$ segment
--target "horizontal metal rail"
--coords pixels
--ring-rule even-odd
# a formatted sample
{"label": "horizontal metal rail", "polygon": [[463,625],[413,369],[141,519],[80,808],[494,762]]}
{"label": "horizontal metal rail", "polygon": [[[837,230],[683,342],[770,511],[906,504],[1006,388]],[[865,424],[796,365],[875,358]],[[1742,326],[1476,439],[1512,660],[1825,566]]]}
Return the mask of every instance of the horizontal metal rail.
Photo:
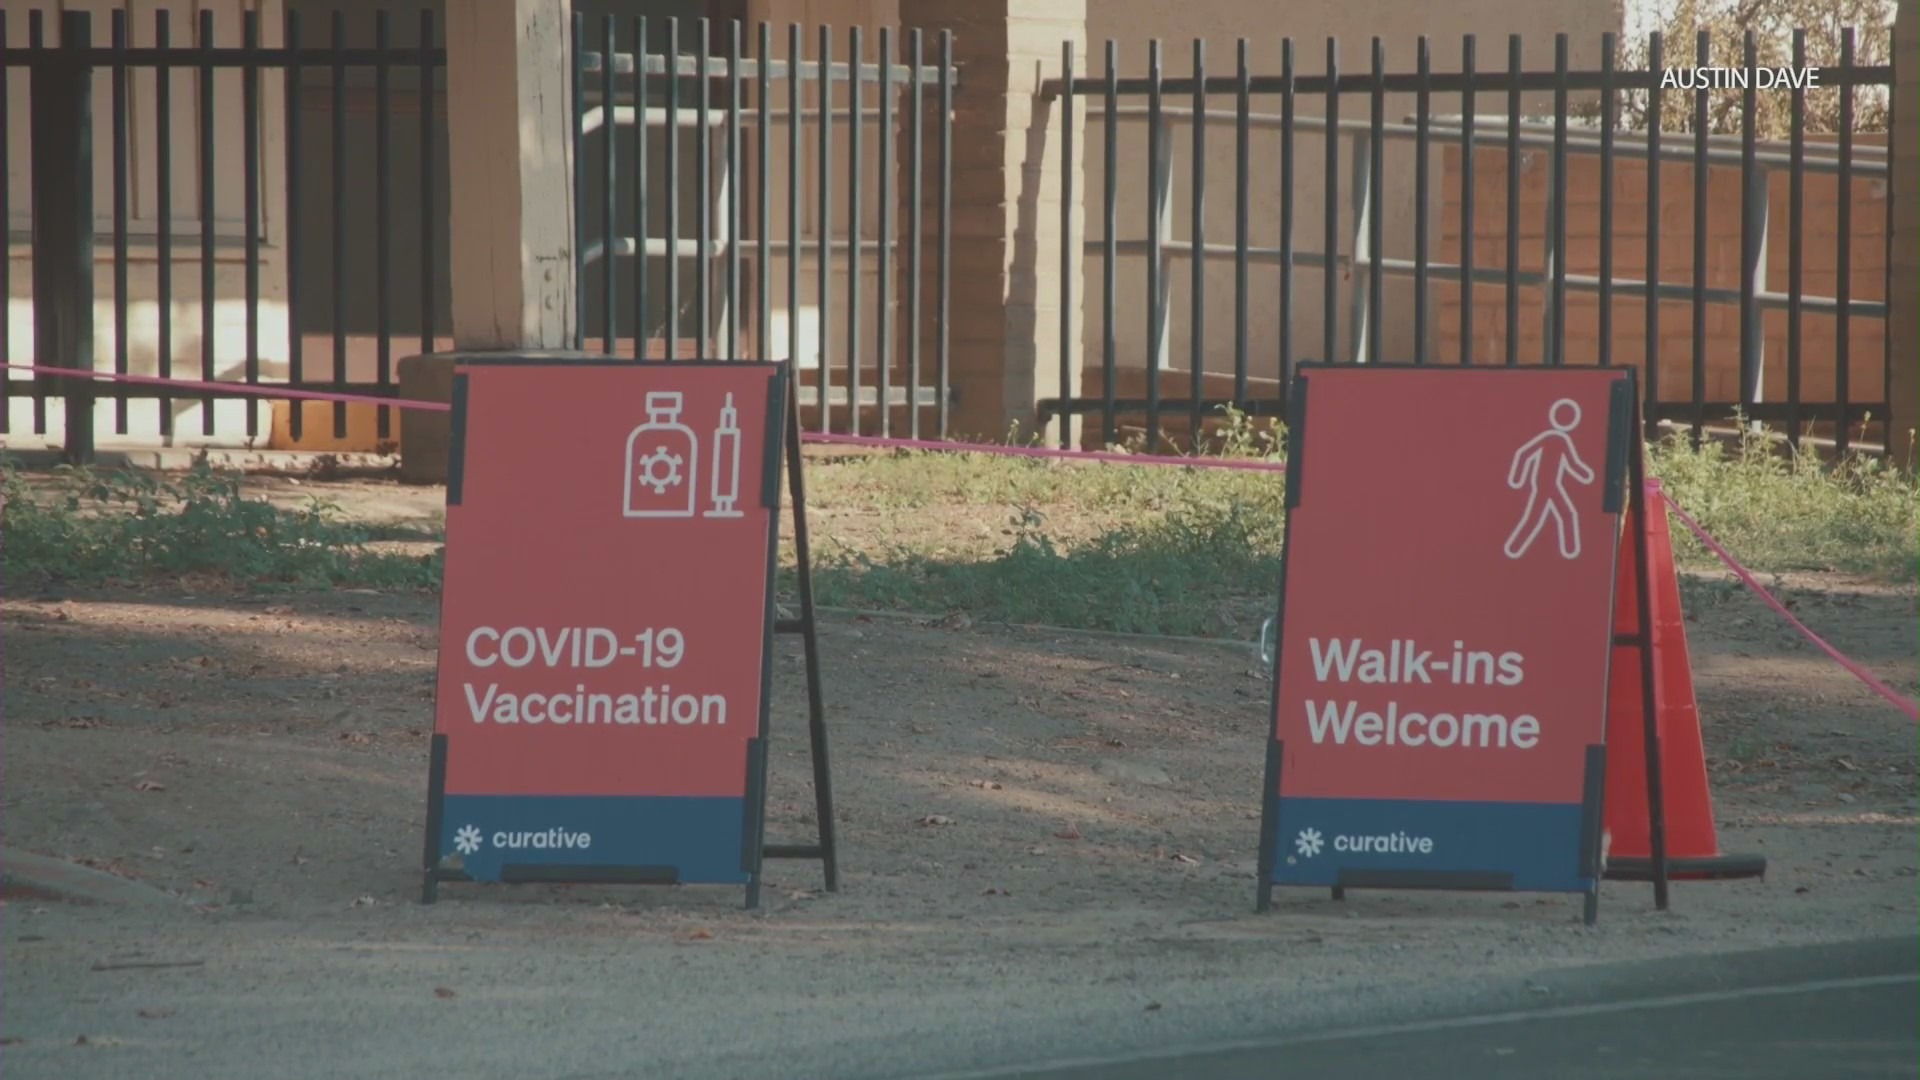
{"label": "horizontal metal rail", "polygon": [[[1248,246],[1244,250],[1232,244],[1200,244],[1204,259],[1234,259],[1244,255],[1251,264],[1279,265],[1287,254],[1281,248]],[[1373,267],[1390,276],[1413,276],[1418,268],[1415,260],[1383,258],[1376,264],[1366,257],[1340,254],[1334,260],[1335,268],[1362,269]],[[1694,286],[1683,282],[1659,282],[1657,294],[1663,300],[1690,302],[1696,297]],[[1889,307],[1884,302],[1849,299],[1849,310],[1857,317],[1887,317]],[[1610,279],[1612,288],[1619,296],[1646,296],[1647,282],[1615,276]],[[1601,292],[1601,277],[1569,273],[1564,276],[1565,285],[1579,292]],[[1801,296],[1802,309],[1834,315],[1840,309],[1836,297]],[[1111,247],[1116,254],[1146,256],[1153,252],[1150,240],[1116,240]],[[1474,268],[1472,279],[1476,284],[1505,285],[1510,277],[1504,268]],[[1791,302],[1790,294],[1759,290],[1753,299],[1764,309],[1787,309]],[[1460,281],[1461,265],[1428,261],[1425,272],[1442,281]],[[1738,304],[1742,302],[1740,290],[1708,287],[1700,293],[1709,303]],[[1323,252],[1296,250],[1291,252],[1292,265],[1324,269],[1328,260]],[[1196,245],[1189,241],[1161,240],[1160,251],[1169,257],[1192,257]],[[1517,284],[1539,286],[1549,284],[1552,278],[1543,271],[1516,270],[1511,276]],[[1104,238],[1085,241],[1085,252],[1102,256],[1109,248]]]}
{"label": "horizontal metal rail", "polygon": [[[937,66],[860,64],[857,71],[858,81],[865,83],[890,83],[936,85],[941,81],[941,68]],[[710,56],[703,62],[699,56],[680,56],[673,68],[681,78],[731,79],[728,59]],[[579,60],[582,74],[601,74],[604,54],[596,51],[581,53]],[[666,76],[669,72],[669,60],[663,56],[649,53],[643,67],[648,76]],[[827,63],[827,81],[848,82],[854,80],[853,67],[847,63]],[[614,57],[614,75],[631,76],[637,74],[633,54],[615,52]],[[771,60],[766,65],[768,79],[787,79],[794,70],[789,60]],[[822,64],[802,61],[798,65],[798,77],[803,81],[819,81]],[[744,57],[740,62],[740,79],[759,79],[762,62]],[[956,67],[949,76],[952,84],[958,86],[959,73]]]}
{"label": "horizontal metal rail", "polygon": [[[1560,72],[1495,70],[1466,75],[1457,72],[1418,74],[1343,73],[1330,80],[1326,75],[1299,75],[1290,80],[1280,76],[1253,76],[1247,82],[1248,92],[1255,96],[1283,95],[1290,90],[1296,96],[1369,93],[1377,89],[1390,94],[1489,92],[1546,92],[1555,91],[1646,90],[1661,87],[1662,70],[1574,71]],[[1114,79],[1084,76],[1070,80],[1050,79],[1041,85],[1040,94],[1050,99],[1066,93],[1084,97],[1104,96],[1110,89],[1122,96],[1145,96],[1156,91],[1164,94],[1233,96],[1240,91],[1241,82],[1233,76],[1160,78],[1132,77]],[[1857,65],[1836,67],[1814,67],[1814,89],[1827,89],[1839,86],[1886,86],[1892,82],[1892,65]],[[1693,90],[1667,88],[1674,93],[1689,93]]]}
{"label": "horizontal metal rail", "polygon": [[[1549,125],[1523,123],[1520,139],[1510,140],[1506,116],[1495,114],[1476,114],[1473,138],[1475,145],[1552,150],[1556,144]],[[1861,178],[1885,178],[1890,174],[1884,147],[1853,145],[1850,172]],[[1644,132],[1617,131],[1610,151],[1616,159],[1646,160],[1649,155]],[[1452,118],[1434,118],[1425,136],[1439,148],[1457,147],[1466,128]],[[1566,152],[1599,155],[1603,146],[1598,129],[1582,129],[1576,139],[1574,126],[1569,125]],[[1840,173],[1843,167],[1837,155],[1805,154],[1801,167],[1809,173]],[[1697,160],[1690,137],[1678,147],[1664,139],[1657,153],[1661,161],[1692,162]],[[1381,136],[1402,141],[1419,140],[1421,132],[1416,123],[1390,123],[1380,126]],[[1743,165],[1742,151],[1738,148],[1709,149],[1704,159],[1711,165],[1735,167]],[[1771,168],[1788,169],[1794,163],[1790,152],[1762,151],[1754,154],[1754,163]],[[1246,118],[1250,128],[1281,129],[1285,117],[1279,114],[1249,113]],[[1115,109],[1115,117],[1130,120],[1151,120],[1155,113],[1149,106],[1129,105]],[[1229,127],[1238,121],[1238,113],[1228,110],[1205,110],[1202,123]],[[1324,118],[1296,114],[1292,121],[1295,131],[1326,131]],[[1336,129],[1343,135],[1371,136],[1373,129],[1366,121],[1339,121]],[[1196,114],[1189,108],[1162,107],[1158,113],[1162,121],[1191,122]],[[1103,107],[1089,102],[1089,131],[1093,120],[1105,116]],[[1831,149],[1820,144],[1809,144],[1809,148]]]}

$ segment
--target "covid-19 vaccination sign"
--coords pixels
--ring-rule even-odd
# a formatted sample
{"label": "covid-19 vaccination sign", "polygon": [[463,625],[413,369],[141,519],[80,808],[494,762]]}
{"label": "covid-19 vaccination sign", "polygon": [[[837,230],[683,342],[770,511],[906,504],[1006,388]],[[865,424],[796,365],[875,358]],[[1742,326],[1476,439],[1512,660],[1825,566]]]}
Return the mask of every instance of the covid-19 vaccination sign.
{"label": "covid-19 vaccination sign", "polygon": [[758,752],[767,705],[775,544],[786,377],[780,364],[523,360],[463,363],[456,371],[429,821],[429,873],[473,881],[567,880],[744,883],[758,870],[765,765]]}
{"label": "covid-19 vaccination sign", "polygon": [[1262,907],[1272,886],[1409,887],[1591,892],[1595,886],[1616,559],[1634,403],[1631,371],[1598,368],[1442,369],[1365,365],[1304,365],[1292,388],[1286,534],[1263,840]]}

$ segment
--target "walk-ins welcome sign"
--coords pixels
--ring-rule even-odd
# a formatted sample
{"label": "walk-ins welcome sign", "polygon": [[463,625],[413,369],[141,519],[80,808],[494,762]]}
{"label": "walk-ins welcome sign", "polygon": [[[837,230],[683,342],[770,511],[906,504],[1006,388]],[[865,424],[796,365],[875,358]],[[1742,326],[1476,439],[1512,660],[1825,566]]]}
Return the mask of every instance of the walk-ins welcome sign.
{"label": "walk-ins welcome sign", "polygon": [[521,361],[468,362],[457,368],[428,837],[429,894],[432,880],[746,883],[759,871],[765,765],[760,749],[768,693],[774,557],[786,380],[781,364]]}
{"label": "walk-ins welcome sign", "polygon": [[1261,860],[1260,907],[1268,906],[1272,885],[1595,892],[1599,876],[1599,833],[1616,556],[1635,420],[1632,372],[1608,368],[1445,369],[1366,365],[1303,365],[1291,388],[1286,535]]}

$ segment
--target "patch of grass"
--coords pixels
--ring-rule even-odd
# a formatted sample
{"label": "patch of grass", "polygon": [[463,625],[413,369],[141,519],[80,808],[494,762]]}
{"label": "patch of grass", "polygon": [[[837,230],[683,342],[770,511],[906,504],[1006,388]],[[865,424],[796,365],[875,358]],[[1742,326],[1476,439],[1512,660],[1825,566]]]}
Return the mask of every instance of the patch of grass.
{"label": "patch of grass", "polygon": [[134,470],[62,470],[54,484],[38,490],[18,471],[0,466],[0,493],[6,501],[0,515],[0,574],[10,590],[48,581],[84,583],[207,574],[250,587],[306,589],[351,586],[397,589],[438,587],[442,559],[369,549],[367,545],[396,531],[392,526],[369,528],[341,519],[335,506],[316,498],[303,508],[286,509],[243,494],[240,475],[198,466],[179,477]]}
{"label": "patch of grass", "polygon": [[[1250,640],[1272,605],[1279,575],[1285,474],[1170,466],[1132,467],[954,453],[901,452],[808,465],[817,600],[830,606],[971,614],[975,619]],[[245,494],[239,476],[202,468],[176,478],[129,471],[27,476],[1,468],[0,568],[10,589],[35,580],[92,581],[214,574],[253,588],[438,588],[441,559],[383,550],[383,541],[439,541],[431,526],[355,523],[321,500],[291,510]],[[1910,477],[1866,459],[1835,466],[1788,456],[1760,440],[1695,449],[1679,437],[1650,447],[1650,467],[1680,504],[1758,573],[1830,568],[1910,585],[1920,564],[1920,489]],[[1216,455],[1275,461],[1278,437],[1229,414]],[[1675,520],[1675,553],[1690,567],[1719,565]],[[781,586],[791,593],[791,555]],[[1694,587],[1690,607],[1707,600]]]}
{"label": "patch of grass", "polygon": [[[930,542],[871,545],[825,544],[816,553],[817,596],[828,605],[934,612],[966,610],[977,618],[1154,633],[1251,638],[1277,587],[1284,501],[1283,475],[1193,468],[1085,466],[943,454],[905,454],[816,468],[809,476],[811,489],[829,493],[814,506],[851,505],[904,518],[934,510],[992,503],[1012,514],[1011,539],[981,554],[935,553]],[[1757,436],[1737,445],[1695,448],[1682,436],[1649,446],[1649,468],[1675,500],[1751,569],[1771,575],[1796,570],[1836,570],[1911,584],[1920,560],[1920,491],[1913,479],[1872,459],[1854,459],[1837,466],[1787,454]],[[1676,518],[1669,521],[1678,560],[1692,569],[1718,569],[1721,565]],[[1253,446],[1244,418],[1231,417],[1223,455],[1275,458],[1271,445]],[[1727,589],[1708,587],[1718,601]]]}
{"label": "patch of grass", "polygon": [[[1760,435],[1750,434],[1734,447],[1712,442],[1696,450],[1682,434],[1649,446],[1650,469],[1674,501],[1744,564],[1757,571],[1840,570],[1892,581],[1913,582],[1920,564],[1920,485],[1876,458],[1854,457],[1834,466],[1809,455],[1792,455]],[[1692,566],[1721,565],[1677,519],[1671,525],[1677,559]]]}

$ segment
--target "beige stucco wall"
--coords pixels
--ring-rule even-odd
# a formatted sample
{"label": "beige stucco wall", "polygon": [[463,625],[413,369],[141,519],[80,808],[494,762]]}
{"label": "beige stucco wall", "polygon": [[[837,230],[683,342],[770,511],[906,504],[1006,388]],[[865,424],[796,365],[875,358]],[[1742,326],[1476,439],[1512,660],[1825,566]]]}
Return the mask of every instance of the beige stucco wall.
{"label": "beige stucco wall", "polygon": [[[1255,76],[1280,74],[1283,36],[1294,37],[1297,75],[1324,73],[1327,37],[1337,37],[1342,72],[1368,71],[1372,36],[1382,35],[1389,73],[1416,71],[1417,38],[1428,35],[1435,72],[1459,71],[1462,34],[1477,34],[1476,69],[1504,70],[1509,33],[1523,35],[1527,70],[1552,70],[1555,33],[1569,33],[1573,67],[1597,67],[1601,33],[1619,26],[1612,0],[1535,4],[1504,0],[1471,0],[1445,5],[1413,5],[1394,0],[1313,0],[1280,8],[1262,0],[1100,0],[1089,4],[1088,71],[1102,76],[1106,40],[1118,43],[1122,77],[1146,75],[1149,41],[1162,40],[1163,72],[1170,78],[1190,75],[1194,37],[1205,40],[1208,75],[1234,75],[1238,37],[1249,37],[1249,65]],[[1411,142],[1389,142],[1383,170],[1383,244],[1386,256],[1412,259],[1414,251],[1414,156]],[[1205,238],[1210,245],[1234,243],[1235,131],[1230,121],[1209,127],[1205,168]],[[1255,264],[1249,272],[1249,367],[1254,378],[1274,379],[1279,367],[1279,266]],[[1324,142],[1318,133],[1300,133],[1296,140],[1295,250],[1321,251],[1325,200]],[[1279,246],[1280,132],[1271,128],[1252,133],[1250,244]],[[1144,120],[1121,121],[1118,210],[1121,239],[1147,238],[1147,127]],[[1116,268],[1117,360],[1122,367],[1144,368],[1146,357],[1146,257],[1121,255]],[[1234,263],[1230,258],[1211,260],[1205,278],[1204,371],[1231,372],[1234,364]],[[1322,359],[1322,272],[1301,267],[1295,274],[1294,358]],[[1405,361],[1413,357],[1411,280],[1387,278],[1383,289],[1382,360]],[[1192,131],[1183,121],[1172,126],[1172,241],[1190,238]],[[1171,261],[1171,367],[1190,371],[1190,264],[1179,256]],[[1102,324],[1102,264],[1096,252],[1085,261],[1087,395],[1098,395]],[[1099,239],[1105,148],[1102,122],[1094,111],[1085,128],[1087,238]],[[1349,179],[1352,137],[1341,146],[1339,188],[1342,248],[1349,252],[1353,227]],[[1437,260],[1441,170],[1436,156],[1431,166],[1429,252]],[[1412,94],[1386,98],[1386,121],[1401,122],[1417,108]],[[1364,95],[1343,95],[1341,121],[1367,120],[1370,106]],[[1340,288],[1338,324],[1342,356],[1348,355],[1347,288]],[[1504,95],[1481,93],[1476,103],[1478,114],[1504,113]],[[1436,116],[1460,111],[1458,96],[1436,96],[1431,105]],[[1280,113],[1279,97],[1255,98],[1252,112]],[[1321,116],[1323,102],[1302,97],[1296,115]],[[1208,109],[1231,113],[1236,104],[1231,94],[1213,98]],[[1551,93],[1523,98],[1530,109],[1552,107]],[[1185,377],[1167,383],[1169,393],[1186,394]],[[1165,99],[1165,107],[1191,108],[1185,96]]]}
{"label": "beige stucco wall", "polygon": [[[246,351],[244,244],[242,75],[234,68],[215,74],[215,372],[225,380],[244,376]],[[158,206],[154,78],[151,69],[138,69],[129,80],[129,369],[136,374],[157,374],[160,356],[157,257]],[[198,75],[190,70],[172,73],[172,232],[174,240],[170,349],[176,377],[198,378],[203,357],[199,200]],[[284,203],[283,80],[272,70],[260,78],[262,210],[259,339],[262,378],[283,376],[287,351]],[[7,72],[7,172],[11,269],[7,344],[11,363],[33,362],[33,328],[31,226],[30,75],[22,68]],[[123,6],[129,11],[131,45],[153,46],[156,10],[169,7],[173,43],[191,45],[200,10],[213,12],[218,44],[239,45],[243,10],[260,11],[262,45],[279,45],[282,20],[280,0],[208,0],[168,5],[145,0],[66,0],[42,5],[48,42],[57,40],[60,11],[91,11],[94,45],[110,45],[111,11]],[[96,369],[112,371],[117,340],[114,308],[112,82],[103,71],[94,77],[94,198],[97,226],[94,335]],[[95,406],[96,437],[134,443],[158,441],[159,403],[149,400],[130,405],[128,436],[114,436],[114,403],[104,399]],[[202,404],[176,400],[174,446],[211,442],[201,435]],[[11,401],[9,445],[33,445],[31,398]],[[214,406],[220,431],[244,433],[246,404],[232,400]],[[28,41],[28,12],[20,6],[5,10],[7,42],[17,48]],[[62,440],[64,413],[57,399],[48,399],[48,440]],[[260,432],[269,430],[269,412],[258,406]]]}

